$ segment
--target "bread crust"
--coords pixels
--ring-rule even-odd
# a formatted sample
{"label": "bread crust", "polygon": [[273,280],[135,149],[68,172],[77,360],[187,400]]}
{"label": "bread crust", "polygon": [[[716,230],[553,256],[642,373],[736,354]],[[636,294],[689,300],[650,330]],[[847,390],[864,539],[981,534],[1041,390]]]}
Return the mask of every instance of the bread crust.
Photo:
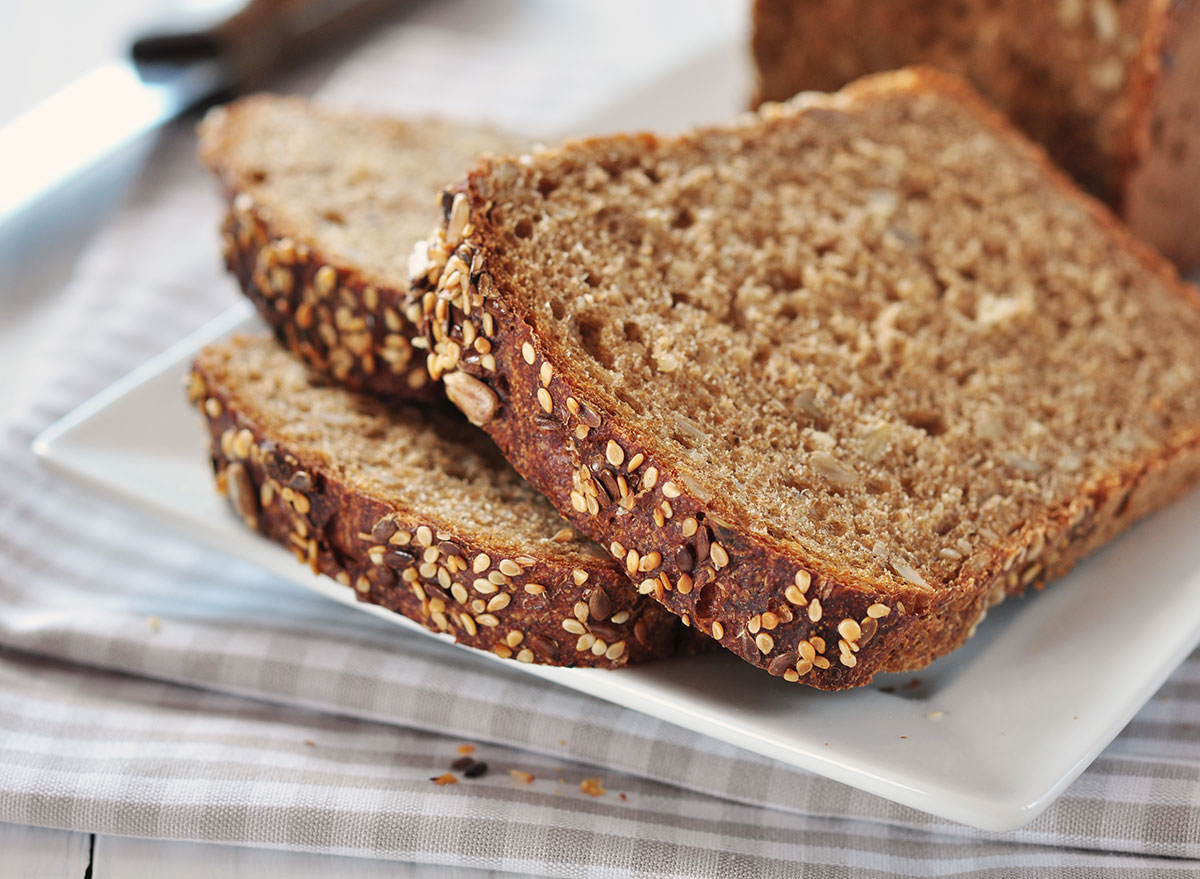
{"label": "bread crust", "polygon": [[406,311],[407,286],[371,283],[358,271],[324,255],[313,241],[297,240],[292,230],[277,227],[268,209],[255,203],[248,193],[232,191],[220,238],[226,267],[284,347],[314,369],[350,389],[370,392],[381,396],[430,401],[444,396],[440,386],[430,381],[423,363],[423,353],[413,347],[422,344],[420,330]]}
{"label": "bread crust", "polygon": [[337,463],[278,439],[243,410],[236,395],[202,353],[194,364],[188,390],[190,400],[204,416],[211,441],[211,459],[217,486],[246,525],[291,551],[299,561],[353,589],[358,600],[375,604],[410,618],[432,631],[452,635],[458,643],[523,662],[553,666],[615,668],[693,650],[702,645],[674,617],[630,589],[618,569],[603,558],[586,559],[575,567],[537,553],[525,557],[519,548],[479,539],[449,524],[356,488],[340,478]]}
{"label": "bread crust", "polygon": [[[994,603],[1066,573],[1078,559],[1141,516],[1167,502],[1200,476],[1200,427],[1179,434],[1166,450],[1127,470],[1098,476],[1078,494],[1028,520],[1020,531],[999,537],[940,592],[911,581],[873,581],[806,556],[798,546],[739,526],[737,517],[655,448],[653,438],[634,435],[605,404],[606,393],[580,383],[550,355],[507,293],[513,283],[491,258],[492,243],[504,237],[490,222],[482,185],[494,166],[485,160],[443,198],[444,220],[423,252],[411,289],[420,295],[431,375],[464,374],[496,398],[482,424],[519,471],[583,532],[625,560],[627,575],[667,608],[750,663],[790,680],[829,691],[867,684],[876,673],[917,669],[962,644]],[[1122,247],[1132,251],[1179,296],[1196,308],[1195,292],[1181,284],[1172,266],[1130,236],[1101,204],[1077,192],[1062,173],[958,79],[926,70],[911,70],[867,78],[831,97],[806,96],[791,109],[766,108],[764,116],[849,104],[877,90],[938,91],[959,100],[987,126],[1031,160],[1045,166],[1063,197],[1077,200]],[[461,344],[466,326],[489,342],[486,355]],[[650,135],[639,135],[648,146],[658,142]]]}

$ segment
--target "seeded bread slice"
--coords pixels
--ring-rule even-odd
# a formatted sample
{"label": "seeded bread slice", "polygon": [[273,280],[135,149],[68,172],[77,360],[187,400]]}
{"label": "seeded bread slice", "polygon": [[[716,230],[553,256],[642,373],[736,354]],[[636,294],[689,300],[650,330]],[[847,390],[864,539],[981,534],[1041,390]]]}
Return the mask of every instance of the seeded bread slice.
{"label": "seeded bread slice", "polygon": [[[669,138],[620,136],[572,142],[530,158],[483,161],[445,197],[444,223],[415,256],[432,371],[471,420],[485,427],[516,467],[585,533],[602,543],[664,605],[744,659],[787,679],[830,690],[865,684],[878,672],[916,669],[961,644],[996,601],[1064,574],[1081,557],[1200,477],[1200,306],[1170,265],[1132,237],[960,81],[928,70],[869,77],[834,95],[807,94],[731,125]],[[467,354],[467,332],[488,339],[490,360]],[[1155,636],[1138,630],[1133,596],[1130,639]]]}
{"label": "seeded bread slice", "polygon": [[207,419],[216,484],[248,526],[290,549],[300,561],[354,589],[358,598],[412,618],[433,631],[452,634],[460,643],[523,662],[563,666],[616,667],[674,654],[686,629],[654,602],[637,595],[616,565],[575,531],[514,472],[487,438],[453,414],[401,404],[389,410],[377,399],[328,386],[268,338],[239,338],[204,348],[195,361],[188,396]]}
{"label": "seeded bread slice", "polygon": [[759,76],[759,100],[784,100],[803,90],[834,90],[862,75],[920,62],[965,76],[1080,183],[1123,215],[1134,231],[1185,268],[1200,268],[1200,80],[1200,1],[1188,0],[966,0],[954,3],[932,3],[922,0],[755,0],[753,52]]}
{"label": "seeded bread slice", "polygon": [[516,141],[493,131],[434,120],[406,122],[320,108],[300,98],[261,94],[210,112],[199,128],[199,157],[220,179],[231,205],[223,226],[222,243],[227,266],[289,351],[348,387],[391,396],[427,398],[441,394],[429,381],[419,353],[414,355],[412,342],[418,333],[403,309],[407,288],[406,260],[411,248],[434,221],[441,187],[458,177],[483,151],[516,149]]}

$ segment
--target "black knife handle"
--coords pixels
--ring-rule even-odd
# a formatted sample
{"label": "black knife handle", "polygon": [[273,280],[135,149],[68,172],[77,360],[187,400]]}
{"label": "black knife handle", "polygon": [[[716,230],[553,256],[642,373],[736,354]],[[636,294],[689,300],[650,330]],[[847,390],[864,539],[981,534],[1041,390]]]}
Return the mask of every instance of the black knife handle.
{"label": "black knife handle", "polygon": [[400,6],[399,0],[249,0],[239,10],[215,22],[200,22],[194,27],[159,30],[136,39],[132,47],[132,57],[139,69],[152,73],[155,68],[174,68],[203,61],[218,61],[227,75],[229,87],[239,91],[256,87],[270,74],[286,63],[302,58],[307,52],[316,51],[331,40],[374,21]]}

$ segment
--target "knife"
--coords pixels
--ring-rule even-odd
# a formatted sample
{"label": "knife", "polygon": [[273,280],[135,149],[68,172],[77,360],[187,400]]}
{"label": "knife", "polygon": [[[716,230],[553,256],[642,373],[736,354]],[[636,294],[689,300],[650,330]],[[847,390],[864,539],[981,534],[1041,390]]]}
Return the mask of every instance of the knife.
{"label": "knife", "polygon": [[286,63],[318,51],[332,39],[370,22],[399,5],[397,0],[247,0],[230,7],[228,1],[192,9],[187,20],[135,40],[128,58],[113,60],[89,72],[0,129],[0,168],[6,169],[0,188],[0,225],[99,160],[194,106],[257,86]]}

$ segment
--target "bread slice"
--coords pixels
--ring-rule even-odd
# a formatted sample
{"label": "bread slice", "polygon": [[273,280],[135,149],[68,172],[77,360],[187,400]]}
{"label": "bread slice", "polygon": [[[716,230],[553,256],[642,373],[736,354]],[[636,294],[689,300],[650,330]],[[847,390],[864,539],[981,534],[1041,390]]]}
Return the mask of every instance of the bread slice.
{"label": "bread slice", "polygon": [[391,396],[428,398],[441,393],[429,384],[421,353],[413,354],[412,342],[417,334],[403,307],[407,291],[406,257],[436,218],[441,187],[456,179],[483,151],[515,149],[515,141],[493,131],[434,120],[406,122],[320,108],[300,98],[263,95],[248,98],[210,112],[199,128],[199,158],[220,178],[231,205],[221,235],[227,266],[285,346],[315,369],[332,376],[345,386]]}
{"label": "bread slice", "polygon": [[464,423],[456,413],[401,405],[389,410],[378,399],[328,386],[269,338],[243,337],[205,347],[194,363],[188,396],[207,418],[216,483],[246,524],[291,550],[300,561],[354,589],[358,598],[412,618],[433,631],[452,634],[460,643],[524,662],[565,666],[617,667],[674,653],[685,629],[655,603],[636,594],[620,570],[598,547],[583,539],[511,469],[485,435]]}
{"label": "bread slice", "polygon": [[921,63],[965,76],[1079,182],[1123,214],[1135,231],[1185,268],[1200,266],[1200,105],[1200,3],[1151,0],[965,0],[955,3],[930,3],[923,0],[755,0],[753,50],[759,77],[759,100],[784,100],[803,90],[834,90],[865,74]]}
{"label": "bread slice", "polygon": [[[787,678],[829,690],[867,683],[876,672],[915,669],[962,643],[992,603],[1063,574],[1084,554],[1184,489],[1200,475],[1200,305],[1169,264],[1132,238],[1104,208],[1081,193],[957,78],[912,69],[865,79],[834,95],[805,95],[734,124],[670,138],[619,136],[571,142],[525,159],[484,160],[452,192],[444,223],[416,256],[432,369],[464,412],[491,434],[517,469],[642,582],[639,588],[746,660]],[[488,358],[467,354],[466,332],[488,340]],[[1135,594],[1130,596],[1130,638],[1154,636],[1137,631]]]}

